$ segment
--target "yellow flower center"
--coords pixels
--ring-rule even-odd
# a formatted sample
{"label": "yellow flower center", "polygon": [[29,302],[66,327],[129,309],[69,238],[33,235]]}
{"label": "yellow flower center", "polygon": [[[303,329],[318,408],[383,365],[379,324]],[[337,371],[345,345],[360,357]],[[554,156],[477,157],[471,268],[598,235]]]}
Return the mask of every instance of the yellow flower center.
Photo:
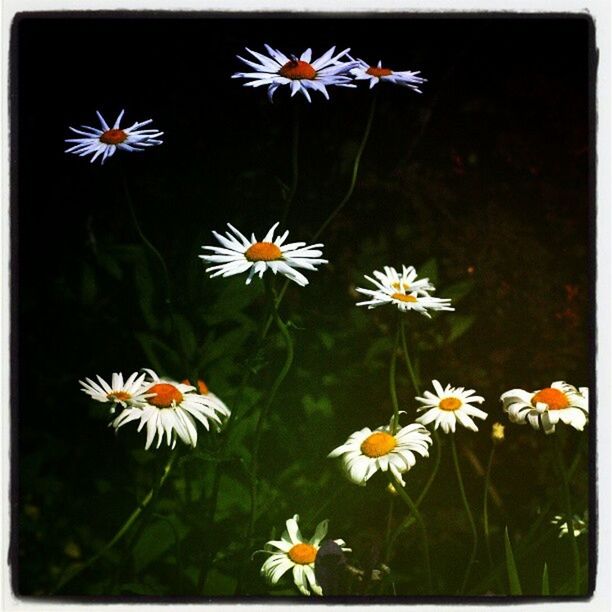
{"label": "yellow flower center", "polygon": [[298,543],[291,548],[288,552],[289,557],[295,564],[305,565],[313,563],[315,561],[317,550],[313,545],[306,543]]}
{"label": "yellow flower center", "polygon": [[157,383],[150,388],[146,393],[155,393],[156,395],[147,399],[148,403],[161,408],[168,408],[174,404],[178,404],[183,401],[183,396],[179,390],[174,385],[166,383]]}
{"label": "yellow flower center", "polygon": [[366,73],[372,76],[379,77],[388,76],[394,72],[390,69],[382,67],[369,67],[366,71]]}
{"label": "yellow flower center", "polygon": [[311,80],[315,78],[316,74],[316,70],[308,63],[301,60],[291,60],[280,68],[279,74],[285,78],[302,80],[300,79],[307,79]]}
{"label": "yellow flower center", "polygon": [[557,389],[553,388],[544,388],[535,394],[532,399],[532,404],[535,406],[538,402],[547,404],[550,410],[558,410],[567,408],[569,406],[569,402],[565,394]]}
{"label": "yellow flower center", "polygon": [[123,142],[127,139],[127,134],[123,130],[119,129],[110,129],[100,135],[99,139],[102,143],[110,145],[115,145],[119,144]]}
{"label": "yellow flower center", "polygon": [[410,295],[406,295],[403,293],[395,293],[391,295],[392,298],[404,302],[417,302],[417,298],[414,296]]}
{"label": "yellow flower center", "polygon": [[462,402],[460,399],[453,397],[443,398],[439,403],[439,408],[443,410],[449,411],[453,411],[458,409],[462,406]]}
{"label": "yellow flower center", "polygon": [[130,394],[124,391],[111,391],[113,392],[107,394],[107,398],[111,400],[123,401],[128,400],[132,397]]}
{"label": "yellow flower center", "polygon": [[246,259],[251,262],[258,261],[274,261],[282,258],[282,253],[280,249],[276,244],[267,242],[256,242],[248,248],[245,254]]}
{"label": "yellow flower center", "polygon": [[375,432],[363,441],[360,448],[362,453],[371,458],[379,457],[388,454],[396,447],[397,443],[395,437],[385,432]]}
{"label": "yellow flower center", "polygon": [[396,289],[398,291],[404,291],[404,292],[410,289],[410,287],[409,283],[405,282],[401,283],[398,281],[391,283],[392,288]]}
{"label": "yellow flower center", "polygon": [[[206,395],[210,392],[206,384],[202,379],[198,379],[197,384],[198,392],[202,395]],[[185,384],[191,386],[191,383],[189,379],[184,379],[181,384]]]}

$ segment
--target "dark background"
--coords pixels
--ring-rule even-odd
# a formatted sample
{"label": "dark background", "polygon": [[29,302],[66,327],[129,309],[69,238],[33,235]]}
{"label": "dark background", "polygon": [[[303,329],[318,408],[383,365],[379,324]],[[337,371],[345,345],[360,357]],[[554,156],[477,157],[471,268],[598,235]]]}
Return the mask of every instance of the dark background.
{"label": "dark background", "polygon": [[[353,286],[365,286],[362,275],[386,265],[435,263],[442,298],[444,285],[469,281],[471,289],[457,309],[476,317],[458,341],[436,343],[423,321],[415,321],[415,344],[423,349],[420,365],[424,382],[434,378],[479,390],[493,415],[481,429],[502,418],[497,397],[509,388],[542,388],[556,379],[587,386],[592,374],[593,303],[592,194],[594,53],[592,23],[587,17],[436,17],[401,15],[386,17],[217,16],[184,15],[19,15],[12,29],[13,310],[14,584],[20,594],[45,594],[62,567],[99,549],[134,507],[130,451],[143,443],[139,435],[114,437],[79,389],[77,379],[152,366],[143,335],[149,327],[173,344],[162,322],[164,281],[158,264],[141,250],[125,203],[124,184],[126,180],[144,231],[168,262],[176,309],[191,321],[220,295],[221,279],[208,280],[196,255],[228,221],[258,238],[282,214],[282,183],[289,183],[293,106],[300,106],[300,159],[298,189],[287,223],[293,238],[307,240],[347,190],[355,150],[363,131],[372,94],[364,85],[355,90],[329,87],[331,101],[314,92],[312,105],[279,89],[271,106],[263,89],[246,88],[230,74],[246,69],[235,56],[268,44],[289,53],[312,47],[314,59],[333,46],[398,70],[422,70],[423,94],[385,84],[378,86],[378,106],[352,200],[321,237],[330,266],[311,274],[308,290],[290,289],[285,307],[306,330],[296,340],[300,364],[280,403],[297,406],[296,421],[309,414],[303,396],[323,397],[334,413],[315,416],[309,430],[288,432],[314,454],[312,460],[293,457],[306,470],[327,470],[329,480],[294,493],[306,517],[313,490],[327,496],[340,478],[321,458],[355,429],[386,422],[390,408],[386,383],[387,356],[371,353],[373,339],[389,328],[391,318],[380,312],[355,314]],[[63,152],[69,126],[97,125],[96,109],[110,122],[125,108],[124,126],[151,117],[165,143],[138,155],[119,152],[102,166]],[[520,535],[553,485],[541,465],[527,482],[519,475],[531,470],[543,442],[525,427],[505,447],[499,487],[512,506],[498,509]],[[371,520],[382,512],[376,503],[363,510],[362,491],[350,491],[356,506],[331,504],[326,514],[338,528],[347,522],[368,542],[378,537]],[[228,348],[230,360],[213,356],[206,378],[221,397],[230,398],[243,357],[241,344]],[[202,351],[213,351],[215,328],[204,316],[191,329]],[[281,503],[261,524],[279,526],[294,513],[294,505]],[[454,527],[441,490],[436,494],[438,518]],[[484,462],[489,442],[484,434],[479,441],[464,442]],[[108,593],[92,579],[79,585],[84,594]],[[181,379],[187,375],[169,358],[163,372]],[[586,474],[577,486],[579,499],[587,500]],[[399,394],[410,398],[409,381],[402,381]],[[319,442],[311,447],[303,439],[315,431]],[[285,459],[298,449],[285,439]],[[255,321],[260,304],[257,300],[248,311]],[[565,441],[569,448],[577,442],[572,430]],[[446,561],[451,576],[454,551]]]}

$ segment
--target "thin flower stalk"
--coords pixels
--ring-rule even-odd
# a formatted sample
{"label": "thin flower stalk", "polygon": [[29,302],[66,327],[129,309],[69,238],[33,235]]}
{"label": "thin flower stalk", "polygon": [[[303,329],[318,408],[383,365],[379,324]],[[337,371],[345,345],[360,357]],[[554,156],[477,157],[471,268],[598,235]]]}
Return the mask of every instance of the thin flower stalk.
{"label": "thin flower stalk", "polygon": [[285,199],[285,203],[283,213],[281,219],[281,225],[284,226],[286,221],[297,190],[299,174],[299,138],[300,132],[299,109],[299,103],[293,106],[293,122],[292,135],[291,158],[291,164],[292,176],[290,189]]}
{"label": "thin flower stalk", "polygon": [[454,433],[451,437],[451,447],[455,469],[462,499],[466,512],[472,533],[473,539],[473,545],[469,561],[463,579],[459,594],[463,594],[467,584],[476,555],[478,539],[477,531],[475,523],[466,494],[465,490],[456,448],[455,436]]}

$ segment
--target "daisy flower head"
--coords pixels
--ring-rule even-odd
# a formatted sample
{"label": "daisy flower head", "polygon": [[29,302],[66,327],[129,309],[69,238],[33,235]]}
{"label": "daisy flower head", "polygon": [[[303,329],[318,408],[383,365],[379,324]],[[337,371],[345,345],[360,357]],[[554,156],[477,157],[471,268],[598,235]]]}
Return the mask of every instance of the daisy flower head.
{"label": "daisy flower head", "polygon": [[128,422],[139,420],[138,431],[146,427],[146,437],[145,450],[149,449],[157,435],[157,448],[159,448],[165,436],[166,444],[174,448],[178,437],[186,444],[195,447],[197,443],[196,421],[200,422],[206,429],[210,429],[210,420],[218,430],[222,427],[223,419],[229,416],[230,412],[222,402],[211,401],[207,396],[197,393],[193,386],[165,379],[161,379],[151,369],[145,369],[149,377],[144,390],[146,401],[142,406],[127,407],[109,424],[117,430]]}
{"label": "daisy flower head", "polygon": [[270,229],[262,240],[258,241],[252,233],[250,240],[228,222],[229,231],[225,231],[225,237],[213,231],[213,234],[222,246],[202,246],[213,254],[199,255],[205,262],[216,264],[205,269],[211,273],[211,278],[219,275],[226,277],[249,271],[246,284],[250,284],[255,274],[262,278],[265,271],[269,269],[275,274],[279,273],[301,286],[308,285],[308,279],[295,268],[316,270],[316,265],[328,263],[325,259],[320,258],[322,253],[319,249],[322,244],[306,246],[306,242],[285,243],[290,232],[286,231],[275,238],[274,234],[279,223],[277,222]]}
{"label": "daisy flower head", "polygon": [[371,298],[365,301],[357,302],[356,306],[367,306],[369,310],[385,304],[393,304],[402,311],[414,310],[430,318],[429,310],[455,311],[450,305],[451,300],[447,298],[438,298],[430,296],[428,292],[436,290],[427,278],[417,279],[416,270],[411,266],[403,266],[401,275],[395,268],[386,266],[383,271],[373,271],[374,278],[364,274],[364,278],[374,285],[375,289],[357,287],[356,291]]}
{"label": "daisy flower head", "polygon": [[529,423],[536,430],[543,429],[546,434],[554,433],[556,426],[560,421],[582,432],[588,421],[588,387],[577,388],[563,381],[555,381],[550,386],[533,392],[529,392],[521,389],[513,389],[502,394],[500,398],[511,422],[519,424]]}
{"label": "daisy flower head", "polygon": [[367,427],[351,434],[345,443],[328,453],[329,458],[341,458],[343,468],[349,480],[361,486],[365,486],[368,480],[378,471],[390,471],[397,480],[404,485],[402,474],[411,469],[416,463],[415,453],[425,457],[429,456],[428,447],[432,444],[431,436],[425,427],[417,423],[413,423],[402,428],[393,434],[391,423],[373,431]]}
{"label": "daisy flower head", "polygon": [[474,395],[475,391],[470,389],[466,390],[462,387],[455,388],[448,384],[445,388],[436,380],[432,380],[435,393],[426,390],[423,397],[414,398],[423,405],[417,409],[417,412],[427,411],[415,420],[419,423],[427,425],[433,422],[435,430],[441,427],[444,433],[455,432],[457,421],[463,426],[473,431],[479,431],[473,419],[473,416],[483,420],[487,418],[487,413],[472,405],[472,403],[483,403],[484,397]]}
{"label": "daisy flower head", "polygon": [[[261,568],[261,573],[271,584],[275,584],[287,571],[292,570],[294,583],[301,593],[307,596],[311,594],[310,590],[317,595],[323,595],[321,586],[317,584],[315,573],[315,561],[321,542],[327,534],[329,520],[324,520],[317,525],[314,536],[309,540],[303,538],[298,525],[299,517],[297,514],[286,521],[286,529],[279,540],[268,541],[263,550],[270,555]],[[344,552],[350,552],[351,548],[346,548],[344,540],[338,539],[333,541],[340,546]]]}
{"label": "daisy flower head", "polygon": [[117,404],[124,408],[131,406],[140,406],[146,403],[146,389],[148,385],[144,382],[146,374],[139,375],[136,371],[128,377],[124,382],[122,373],[113,373],[109,384],[97,374],[98,383],[88,378],[83,381],[79,381],[82,387],[82,391],[89,395],[94,400],[104,403],[111,403],[110,412],[114,414]]}
{"label": "daisy flower head", "polygon": [[75,143],[64,152],[81,156],[92,155],[90,162],[94,162],[100,156],[102,164],[119,149],[130,152],[143,150],[148,147],[162,144],[163,141],[158,138],[164,134],[154,129],[142,129],[143,127],[152,123],[152,118],[142,122],[136,122],[127,128],[121,128],[120,123],[126,111],[122,110],[111,128],[100,113],[96,111],[101,127],[83,126],[78,129],[72,127],[68,128],[81,137],[66,139],[66,143]]}
{"label": "daisy flower head", "polygon": [[[230,410],[222,400],[210,390],[204,380],[198,378],[197,385],[197,391],[200,395],[205,397],[216,409],[221,416],[223,420],[230,415]],[[190,380],[184,379],[181,384],[191,385]]]}
{"label": "daisy flower head", "polygon": [[[574,514],[572,518],[572,522],[574,534],[574,538],[580,536],[588,531],[588,516],[586,511],[583,518],[576,514]],[[561,538],[569,534],[568,522],[564,516],[560,515],[555,515],[551,521],[551,524],[557,525],[559,529],[559,533],[558,537]]]}
{"label": "daisy flower head", "polygon": [[335,46],[331,48],[319,58],[312,62],[312,50],[309,48],[298,57],[294,55],[287,55],[265,44],[267,55],[246,49],[258,62],[238,56],[241,61],[251,68],[254,72],[237,72],[231,77],[249,79],[243,86],[252,87],[268,86],[268,97],[271,103],[277,89],[282,86],[289,86],[292,98],[298,91],[311,103],[310,91],[319,91],[329,101],[329,95],[326,87],[332,85],[347,87],[355,87],[347,72],[357,64],[353,61],[341,61],[348,53],[349,49],[345,49],[339,53],[335,53]]}
{"label": "daisy flower head", "polygon": [[380,82],[387,82],[407,87],[418,93],[422,93],[418,86],[427,80],[420,76],[420,71],[395,71],[387,67],[383,67],[381,61],[378,62],[377,66],[373,66],[361,59],[357,59],[358,65],[349,71],[355,80],[368,80],[370,89]]}

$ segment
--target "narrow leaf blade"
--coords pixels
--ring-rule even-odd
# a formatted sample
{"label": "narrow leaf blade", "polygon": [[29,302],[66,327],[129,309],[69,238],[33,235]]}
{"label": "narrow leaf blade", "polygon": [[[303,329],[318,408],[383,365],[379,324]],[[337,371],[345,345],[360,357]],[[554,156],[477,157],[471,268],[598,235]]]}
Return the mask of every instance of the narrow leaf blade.
{"label": "narrow leaf blade", "polygon": [[549,596],[550,594],[549,578],[548,573],[547,563],[545,561],[544,565],[542,579],[542,595],[545,596]]}
{"label": "narrow leaf blade", "polygon": [[505,544],[505,552],[506,566],[510,588],[510,595],[522,595],[522,590],[514,557],[508,533],[507,525],[506,525],[504,538]]}

